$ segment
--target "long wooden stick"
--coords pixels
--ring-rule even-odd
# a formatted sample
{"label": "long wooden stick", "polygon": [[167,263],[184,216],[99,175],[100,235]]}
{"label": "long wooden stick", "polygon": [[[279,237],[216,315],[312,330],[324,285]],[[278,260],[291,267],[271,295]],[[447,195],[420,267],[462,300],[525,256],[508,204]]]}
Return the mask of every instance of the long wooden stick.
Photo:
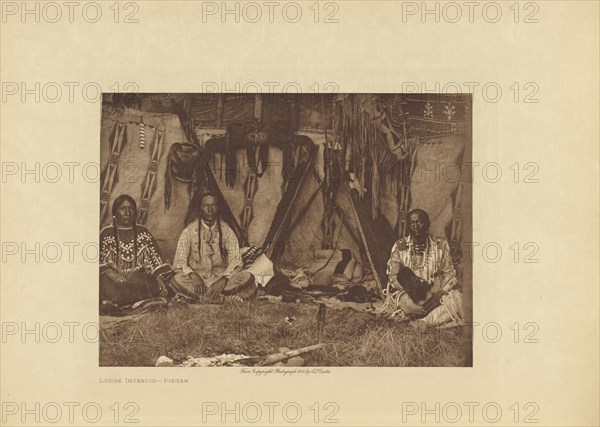
{"label": "long wooden stick", "polygon": [[321,182],[313,193],[308,200],[298,215],[290,225],[288,228],[288,233],[292,233],[292,232],[304,216],[304,213],[306,213],[314,200],[323,187],[324,182]]}
{"label": "long wooden stick", "polygon": [[262,366],[271,365],[278,362],[306,353],[322,348],[330,344],[327,343],[322,343],[306,347],[288,351],[280,353],[275,353],[267,356],[247,358],[239,359],[232,362],[232,364],[237,363],[249,366],[250,365]]}
{"label": "long wooden stick", "polygon": [[261,366],[270,365],[293,357],[325,347],[325,346],[329,344],[318,344],[286,352],[273,354],[266,357],[263,361],[258,363],[257,366]]}
{"label": "long wooden stick", "polygon": [[345,187],[349,195],[351,208],[355,221],[356,221],[359,234],[363,243],[367,259],[372,270],[374,278],[379,288],[382,289],[382,282],[379,276],[379,272],[378,272],[371,256],[371,252],[359,217],[354,204],[354,199],[351,193],[348,182],[346,180]]}

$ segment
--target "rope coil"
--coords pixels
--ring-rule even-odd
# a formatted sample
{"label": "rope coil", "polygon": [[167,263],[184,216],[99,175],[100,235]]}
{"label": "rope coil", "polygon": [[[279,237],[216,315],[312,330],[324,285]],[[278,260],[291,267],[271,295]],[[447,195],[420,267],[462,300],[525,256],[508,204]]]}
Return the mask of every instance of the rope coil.
{"label": "rope coil", "polygon": [[400,300],[405,291],[401,290],[394,290],[390,293],[390,285],[389,280],[386,287],[387,288],[382,290],[382,294],[384,295],[385,299],[384,303],[375,312],[375,314],[380,314],[385,315],[390,318],[394,318],[398,317],[402,320],[409,318],[400,306]]}

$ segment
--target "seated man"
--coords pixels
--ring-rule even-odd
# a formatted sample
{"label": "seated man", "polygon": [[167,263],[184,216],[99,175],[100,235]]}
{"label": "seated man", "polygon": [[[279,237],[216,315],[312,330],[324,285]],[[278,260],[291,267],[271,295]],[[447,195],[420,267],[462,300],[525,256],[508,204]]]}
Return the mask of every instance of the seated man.
{"label": "seated man", "polygon": [[452,261],[448,242],[443,238],[436,237],[429,234],[430,221],[426,212],[420,209],[414,209],[407,214],[407,227],[410,235],[398,240],[392,248],[391,255],[387,265],[388,284],[387,291],[387,303],[393,302],[395,312],[401,312],[412,318],[421,318],[427,325],[432,326],[452,321],[461,324],[463,319],[462,306],[462,295],[459,290],[454,289],[457,284],[456,274]]}
{"label": "seated man", "polygon": [[168,295],[165,284],[173,273],[168,264],[162,259],[157,245],[153,237],[145,227],[136,223],[137,209],[134,199],[128,195],[121,195],[114,200],[112,207],[113,223],[100,231],[100,299],[103,304],[111,303],[120,306],[129,306],[139,301]]}
{"label": "seated man", "polygon": [[218,200],[213,194],[204,194],[200,201],[199,217],[187,226],[180,235],[173,266],[175,274],[170,283],[171,288],[178,294],[192,300],[199,300],[204,294],[210,302],[221,302],[225,296],[234,296],[238,299],[245,299],[251,297],[256,289],[255,277],[249,272],[242,270],[242,261],[238,239],[229,226],[219,218]]}

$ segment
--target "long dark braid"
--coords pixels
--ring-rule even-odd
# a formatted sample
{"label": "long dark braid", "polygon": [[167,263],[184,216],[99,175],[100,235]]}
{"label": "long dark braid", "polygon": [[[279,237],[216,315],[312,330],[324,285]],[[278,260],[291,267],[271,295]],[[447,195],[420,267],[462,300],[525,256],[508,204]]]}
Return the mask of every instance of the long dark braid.
{"label": "long dark braid", "polygon": [[172,193],[171,182],[171,173],[173,161],[172,157],[173,157],[175,151],[180,148],[181,144],[179,143],[174,143],[171,147],[167,156],[167,163],[164,178],[165,183],[164,186],[164,203],[165,209],[169,209],[171,205],[171,197]]}
{"label": "long dark braid", "polygon": [[137,238],[137,228],[136,219],[134,216],[134,220],[132,225],[133,227],[133,239],[134,245],[133,249],[134,253],[133,254],[134,260],[134,264],[133,269],[135,270],[137,269],[138,257],[138,248],[137,243],[138,245]]}
{"label": "long dark braid", "polygon": [[[222,230],[221,221],[219,217],[217,220],[217,229],[219,241],[219,247],[222,258],[227,258],[227,252],[223,242]],[[201,217],[198,220],[198,246],[199,256],[201,260],[201,232],[202,228]]]}
{"label": "long dark braid", "polygon": [[112,224],[113,226],[114,236],[116,244],[116,250],[117,268],[118,266],[119,259],[120,247],[118,235],[118,231],[115,217],[113,214],[113,220]]}
{"label": "long dark braid", "polygon": [[[223,238],[222,228],[220,216],[217,213],[217,230],[219,237],[219,248],[222,259],[227,257],[227,251],[224,245]],[[201,246],[202,240],[201,234],[202,226],[202,219],[200,215],[198,215],[198,248],[199,256],[200,260],[202,256]],[[209,196],[215,198],[215,200],[218,200],[216,196],[211,193],[204,193],[199,197],[200,204],[204,198]],[[225,259],[222,260],[225,261]]]}
{"label": "long dark braid", "polygon": [[201,235],[202,225],[201,221],[202,221],[200,217],[198,217],[198,246],[199,258],[201,261],[202,257],[201,252],[202,254]]}
{"label": "long dark braid", "polygon": [[115,238],[116,247],[117,263],[119,263],[120,257],[119,258],[120,250],[120,243],[118,235],[118,228],[116,222],[116,215],[117,211],[120,206],[124,201],[128,201],[132,204],[134,211],[132,228],[133,232],[133,253],[134,271],[137,266],[137,256],[138,250],[137,243],[137,226],[136,222],[137,212],[137,205],[135,201],[131,196],[125,194],[119,196],[114,200],[112,208],[113,222],[113,227]]}
{"label": "long dark braid", "polygon": [[220,218],[219,219],[218,217],[217,222],[219,237],[219,247],[222,258],[227,258],[228,255],[223,243],[222,230]]}

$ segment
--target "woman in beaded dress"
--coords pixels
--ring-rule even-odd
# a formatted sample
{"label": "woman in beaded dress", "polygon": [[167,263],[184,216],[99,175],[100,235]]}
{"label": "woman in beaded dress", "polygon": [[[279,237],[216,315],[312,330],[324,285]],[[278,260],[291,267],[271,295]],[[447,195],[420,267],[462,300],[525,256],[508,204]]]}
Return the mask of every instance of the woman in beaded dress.
{"label": "woman in beaded dress", "polygon": [[137,207],[133,198],[128,195],[121,195],[114,200],[112,208],[113,222],[100,231],[100,303],[108,301],[120,306],[126,306],[134,304],[135,302],[167,295],[167,289],[165,285],[173,274],[170,266],[164,261],[154,238],[144,226],[136,223]]}

